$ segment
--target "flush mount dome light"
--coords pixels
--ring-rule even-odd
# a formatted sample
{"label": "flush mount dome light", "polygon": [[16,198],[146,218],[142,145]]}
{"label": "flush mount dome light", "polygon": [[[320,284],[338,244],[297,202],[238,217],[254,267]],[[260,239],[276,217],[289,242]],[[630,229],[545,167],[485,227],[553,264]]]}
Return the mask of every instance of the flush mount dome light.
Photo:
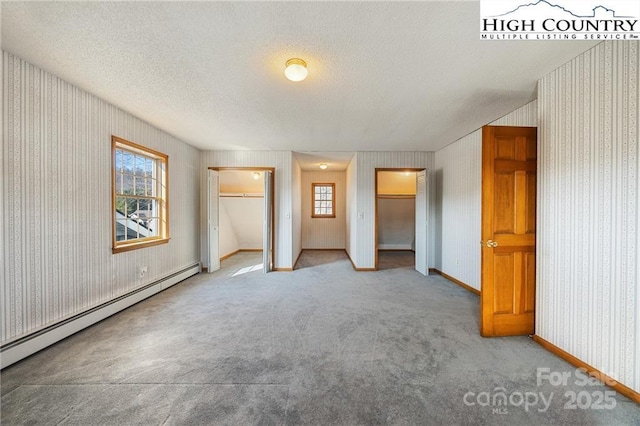
{"label": "flush mount dome light", "polygon": [[324,170],[328,168],[328,165],[325,163],[321,163],[319,166],[320,169]]}
{"label": "flush mount dome light", "polygon": [[304,80],[307,76],[308,72],[306,63],[304,60],[297,58],[291,58],[286,63],[286,67],[284,72],[287,79],[296,82]]}
{"label": "flush mount dome light", "polygon": [[260,179],[261,175],[261,173],[256,171],[256,172],[253,173],[253,179],[256,180]]}

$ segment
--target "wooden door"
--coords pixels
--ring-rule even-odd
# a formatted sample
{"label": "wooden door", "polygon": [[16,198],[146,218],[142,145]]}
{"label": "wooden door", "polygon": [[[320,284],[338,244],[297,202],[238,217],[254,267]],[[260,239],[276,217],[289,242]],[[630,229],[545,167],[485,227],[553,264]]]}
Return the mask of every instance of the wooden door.
{"label": "wooden door", "polygon": [[536,128],[485,126],[483,132],[482,214],[481,335],[485,337],[534,334],[535,280],[536,199],[537,137]]}

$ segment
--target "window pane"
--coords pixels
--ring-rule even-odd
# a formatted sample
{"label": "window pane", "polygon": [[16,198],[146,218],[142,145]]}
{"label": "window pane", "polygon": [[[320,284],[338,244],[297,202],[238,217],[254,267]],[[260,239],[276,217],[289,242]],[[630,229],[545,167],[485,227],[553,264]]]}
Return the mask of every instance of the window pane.
{"label": "window pane", "polygon": [[115,170],[117,171],[121,171],[123,166],[123,162],[122,151],[120,150],[116,150],[115,153]]}
{"label": "window pane", "polygon": [[329,191],[329,193],[327,193],[326,198],[328,200],[332,200],[332,195]]}
{"label": "window pane", "polygon": [[135,184],[134,187],[135,187],[134,194],[137,195],[145,195],[145,183],[144,178],[138,177],[136,176],[132,178]]}
{"label": "window pane", "polygon": [[152,176],[153,168],[153,160],[148,158],[145,161],[145,176],[151,177]]}
{"label": "window pane", "polygon": [[126,213],[126,201],[124,197],[116,197],[116,201],[115,205],[116,213],[119,212],[123,215],[127,214]]}
{"label": "window pane", "polygon": [[144,176],[145,172],[145,158],[141,156],[136,155],[135,158],[135,174],[139,176]]}
{"label": "window pane", "polygon": [[132,236],[137,239],[137,238],[141,238],[140,237],[138,230],[139,226],[137,222],[138,221],[134,221],[130,220],[131,225],[130,226],[130,227],[132,231]]}
{"label": "window pane", "polygon": [[116,241],[122,241],[126,240],[126,223],[127,223],[126,219],[116,219]]}
{"label": "window pane", "polygon": [[134,178],[133,176],[128,174],[124,174],[123,176],[122,174],[122,189],[120,193],[122,194],[126,194],[130,195],[134,194]]}
{"label": "window pane", "polygon": [[160,219],[156,217],[151,217],[153,218],[148,219],[146,223],[147,233],[148,231],[148,236],[152,236],[156,237],[160,235]]}
{"label": "window pane", "polygon": [[138,216],[143,218],[147,215],[146,214],[150,208],[150,200],[146,199],[138,199]]}
{"label": "window pane", "polygon": [[315,193],[318,194],[320,193],[320,188],[319,186],[315,186]]}
{"label": "window pane", "polygon": [[132,173],[134,164],[133,165],[134,160],[134,156],[133,154],[126,151],[123,151],[123,172],[128,173]]}
{"label": "window pane", "polygon": [[135,198],[127,198],[127,216],[130,216],[136,212],[138,208],[137,203],[137,199]]}
{"label": "window pane", "polygon": [[115,192],[118,194],[122,193],[122,175],[118,173],[116,173],[115,178]]}

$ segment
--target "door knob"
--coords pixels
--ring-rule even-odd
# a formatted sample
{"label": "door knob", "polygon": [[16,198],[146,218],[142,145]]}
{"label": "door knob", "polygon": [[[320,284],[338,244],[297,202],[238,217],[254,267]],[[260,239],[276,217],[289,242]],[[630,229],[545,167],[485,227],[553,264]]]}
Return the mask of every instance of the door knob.
{"label": "door knob", "polygon": [[486,244],[488,246],[486,247],[494,248],[498,246],[498,243],[492,240],[488,240]]}

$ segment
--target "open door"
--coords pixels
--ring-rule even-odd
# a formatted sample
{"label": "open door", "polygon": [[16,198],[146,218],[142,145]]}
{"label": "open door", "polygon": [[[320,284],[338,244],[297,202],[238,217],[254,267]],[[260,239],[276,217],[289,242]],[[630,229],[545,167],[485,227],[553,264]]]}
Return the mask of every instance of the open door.
{"label": "open door", "polygon": [[269,171],[264,171],[264,207],[263,236],[263,272],[266,273],[271,272],[273,267],[273,257],[272,255],[273,239],[273,172]]}
{"label": "open door", "polygon": [[536,194],[537,142],[536,127],[507,127],[485,126],[483,130],[482,219],[481,335],[486,337],[493,336],[524,335],[534,333],[535,284]]}
{"label": "open door", "polygon": [[220,269],[219,240],[219,171],[208,169],[208,176],[207,201],[208,210],[207,214],[208,220],[208,272],[211,273]]}
{"label": "open door", "polygon": [[415,269],[423,275],[428,275],[428,242],[427,203],[428,199],[427,194],[427,188],[426,169],[416,173],[415,222]]}

